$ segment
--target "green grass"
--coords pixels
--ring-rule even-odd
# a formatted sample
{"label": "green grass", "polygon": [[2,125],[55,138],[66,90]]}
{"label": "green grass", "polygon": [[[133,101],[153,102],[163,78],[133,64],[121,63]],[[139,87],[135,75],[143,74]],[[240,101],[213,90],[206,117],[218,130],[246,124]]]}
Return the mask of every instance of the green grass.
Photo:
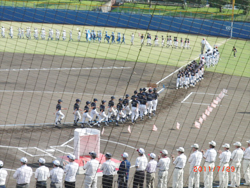
{"label": "green grass", "polygon": [[[140,51],[140,40],[137,33],[146,33],[146,30],[123,29],[117,28],[109,28],[86,26],[61,25],[51,24],[22,23],[10,22],[1,22],[1,26],[4,25],[7,29],[11,24],[14,29],[14,39],[6,38],[4,39],[0,38],[1,43],[0,48],[0,52],[10,52],[21,53],[54,55],[71,56],[82,57],[99,58],[125,60],[129,65],[129,61],[136,61],[146,63],[150,63],[174,66],[179,67],[198,57],[200,53],[200,43],[203,37],[202,36],[190,35],[178,33],[169,33],[172,37],[176,35],[179,39],[188,37],[191,42],[192,50],[156,47],[142,46]],[[250,63],[249,54],[250,42],[241,40],[236,40],[232,39],[220,47],[221,56],[222,60],[220,61],[219,65],[214,68],[210,68],[209,71],[213,71],[233,75],[250,77]],[[58,29],[62,31],[64,28],[68,33],[71,29],[73,33],[74,42],[62,41],[50,41],[34,40],[32,36],[32,40],[21,39],[17,39],[17,28],[21,26],[22,28],[31,27],[36,27],[40,30],[43,26],[48,34],[48,28]],[[106,31],[111,35],[111,31],[125,33],[126,39],[126,45],[100,43],[89,43],[85,42],[85,35],[82,33],[82,42],[76,42],[77,36],[77,27],[83,31],[86,29],[92,29]],[[224,38],[210,37],[206,37],[211,45],[223,43],[226,39]],[[167,36],[168,32],[163,32],[149,31],[153,37],[156,33],[159,37],[159,43],[161,43],[161,35]],[[234,44],[238,50],[238,58],[233,58],[231,51]],[[130,35],[135,32],[135,43],[132,47],[130,44]]]}

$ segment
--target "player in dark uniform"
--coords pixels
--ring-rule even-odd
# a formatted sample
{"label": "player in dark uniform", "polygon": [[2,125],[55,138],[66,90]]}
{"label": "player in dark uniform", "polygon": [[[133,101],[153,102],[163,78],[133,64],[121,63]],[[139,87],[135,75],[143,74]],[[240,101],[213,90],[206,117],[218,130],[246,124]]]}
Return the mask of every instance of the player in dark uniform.
{"label": "player in dark uniform", "polygon": [[53,113],[56,115],[55,126],[57,127],[59,122],[59,124],[61,124],[61,120],[63,120],[65,116],[61,111],[62,110],[67,110],[67,108],[62,108],[61,105],[63,101],[60,99],[59,98],[58,103],[56,106],[56,113]]}
{"label": "player in dark uniform", "polygon": [[112,122],[111,117],[113,120],[116,115],[116,112],[114,108],[115,105],[114,102],[115,97],[113,96],[112,95],[111,99],[108,104],[108,116],[109,122]]}
{"label": "player in dark uniform", "polygon": [[106,121],[108,121],[108,117],[105,113],[105,105],[106,101],[104,100],[102,100],[101,103],[100,108],[100,112],[98,116],[99,120],[98,123],[98,127],[100,127],[100,123],[104,122],[106,126],[108,126],[108,122]]}
{"label": "player in dark uniform", "polygon": [[98,108],[96,104],[98,100],[99,99],[94,98],[93,102],[91,104],[91,110],[90,115],[92,118],[93,121],[95,114],[96,116],[95,122],[96,122],[98,117],[98,113],[96,108]]}
{"label": "player in dark uniform", "polygon": [[143,116],[146,114],[147,106],[147,101],[146,94],[143,94],[143,97],[140,101],[140,116],[141,120],[143,120]]}
{"label": "player in dark uniform", "polygon": [[149,92],[147,95],[147,108],[148,116],[151,120],[151,116],[153,104],[152,100],[153,101],[152,89],[151,88],[147,91]]}
{"label": "player in dark uniform", "polygon": [[153,91],[152,95],[153,101],[152,99],[153,106],[152,110],[154,110],[152,112],[155,117],[156,109],[157,107],[159,94],[157,92],[157,88],[154,88]]}
{"label": "player in dark uniform", "polygon": [[132,113],[131,118],[132,123],[136,123],[136,121],[139,115],[139,106],[140,102],[137,100],[137,96],[135,94],[134,97],[132,99],[131,105],[132,109]]}
{"label": "player in dark uniform", "polygon": [[126,114],[123,113],[124,105],[122,104],[123,100],[123,98],[122,100],[120,97],[119,102],[117,105],[117,112],[118,110],[117,115],[116,124],[118,127],[118,123],[120,119],[120,116],[123,123],[125,120]]}
{"label": "player in dark uniform", "polygon": [[141,38],[141,45],[145,44],[144,43],[144,37],[142,33]]}
{"label": "player in dark uniform", "polygon": [[137,98],[137,93],[138,93],[135,89],[134,94],[131,98],[132,101],[136,95]]}
{"label": "player in dark uniform", "polygon": [[126,97],[123,101],[124,108],[123,112],[126,116],[127,121],[128,120],[131,114],[131,111],[129,105],[129,96],[127,93],[126,96],[124,97]]}
{"label": "player in dark uniform", "polygon": [[76,99],[76,103],[75,103],[73,108],[74,110],[73,115],[74,113],[74,126],[77,126],[78,121],[81,119],[80,111],[82,111],[82,109],[80,109],[80,105],[79,105],[81,101],[80,99]]}
{"label": "player in dark uniform", "polygon": [[89,110],[89,105],[92,103],[88,101],[86,101],[86,104],[83,111],[81,127],[84,128],[85,126],[84,127],[85,121],[85,120],[87,117],[89,121],[86,123],[88,126],[92,127],[91,123],[92,119],[92,117],[88,114]]}

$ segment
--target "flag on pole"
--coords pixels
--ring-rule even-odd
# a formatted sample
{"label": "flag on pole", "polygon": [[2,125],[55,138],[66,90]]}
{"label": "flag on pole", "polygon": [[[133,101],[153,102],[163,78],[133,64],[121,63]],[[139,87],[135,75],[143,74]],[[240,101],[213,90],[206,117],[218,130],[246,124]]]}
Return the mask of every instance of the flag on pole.
{"label": "flag on pole", "polygon": [[201,119],[206,120],[206,116],[207,117],[203,112],[202,117],[203,118]]}
{"label": "flag on pole", "polygon": [[207,110],[210,112],[214,111],[213,110],[213,108],[209,106],[208,106]]}
{"label": "flag on pole", "polygon": [[206,108],[205,114],[208,116],[210,115],[210,113]]}
{"label": "flag on pole", "polygon": [[179,130],[180,128],[180,124],[177,122],[176,128]]}
{"label": "flag on pole", "polygon": [[101,133],[103,136],[104,132],[104,126]]}
{"label": "flag on pole", "polygon": [[199,123],[202,124],[203,122],[203,118],[201,116],[199,119]]}
{"label": "flag on pole", "polygon": [[157,131],[159,129],[155,126],[157,125],[153,125],[152,131]]}
{"label": "flag on pole", "polygon": [[229,91],[227,89],[223,89],[223,93],[227,94],[226,93]]}
{"label": "flag on pole", "polygon": [[199,129],[200,129],[200,122],[199,124],[196,120],[195,123],[195,127]]}
{"label": "flag on pole", "polygon": [[216,104],[212,103],[211,102],[211,107],[216,108]]}
{"label": "flag on pole", "polygon": [[214,102],[213,103],[217,105],[219,103],[216,99],[212,101]]}
{"label": "flag on pole", "polygon": [[131,129],[129,124],[128,129],[128,131],[131,135]]}
{"label": "flag on pole", "polygon": [[218,97],[216,97],[216,101],[221,102],[221,99]]}

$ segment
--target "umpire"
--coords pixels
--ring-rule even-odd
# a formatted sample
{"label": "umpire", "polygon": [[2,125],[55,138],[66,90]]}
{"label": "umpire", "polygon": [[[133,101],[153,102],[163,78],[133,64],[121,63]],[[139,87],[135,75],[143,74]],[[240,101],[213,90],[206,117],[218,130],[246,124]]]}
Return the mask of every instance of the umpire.
{"label": "umpire", "polygon": [[106,162],[103,163],[101,169],[103,171],[102,186],[104,188],[112,188],[113,184],[113,179],[116,168],[115,167],[115,163],[112,161],[111,160],[112,155],[109,153],[107,153],[105,154]]}

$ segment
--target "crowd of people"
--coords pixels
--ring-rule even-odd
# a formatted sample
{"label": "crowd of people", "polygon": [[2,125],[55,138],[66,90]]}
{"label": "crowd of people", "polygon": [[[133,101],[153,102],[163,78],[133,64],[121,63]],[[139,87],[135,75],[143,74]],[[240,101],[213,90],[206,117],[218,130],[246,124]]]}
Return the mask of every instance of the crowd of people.
{"label": "crowd of people", "polygon": [[[174,168],[172,184],[172,188],[183,188],[183,181],[184,169],[186,166],[186,162],[190,163],[189,172],[189,188],[195,187],[200,188],[200,173],[204,171],[204,188],[213,188],[213,175],[214,171],[219,171],[219,187],[224,188],[228,188],[229,178],[229,174],[231,174],[231,182],[230,187],[239,187],[241,184],[241,166],[243,166],[243,175],[245,179],[244,185],[250,186],[250,141],[249,139],[247,148],[242,147],[241,142],[234,142],[235,149],[230,153],[230,146],[227,142],[222,146],[223,150],[216,151],[216,142],[214,141],[209,142],[209,147],[206,151],[202,150],[199,150],[199,145],[195,143],[191,146],[192,152],[188,159],[185,154],[185,150],[182,146],[177,149],[177,156],[173,155],[169,155],[167,150],[165,149],[161,151],[159,157],[154,153],[150,153],[147,158],[144,148],[137,149],[138,155],[135,162],[135,172],[133,176],[133,188],[143,188],[145,180],[146,178],[146,188],[152,188],[155,186],[157,170],[158,172],[158,179],[157,188],[164,188],[168,187],[168,173],[170,165],[173,164]],[[50,188],[62,188],[64,174],[64,188],[76,188],[76,177],[79,167],[85,170],[84,187],[87,188],[97,188],[97,172],[99,168],[103,174],[101,183],[103,188],[110,188],[115,187],[113,183],[116,171],[118,175],[118,188],[127,188],[131,164],[129,160],[129,154],[125,152],[122,155],[122,161],[117,171],[115,163],[111,160],[113,155],[109,153],[104,154],[106,161],[101,165],[97,159],[96,161],[97,155],[95,152],[89,152],[91,160],[87,162],[83,161],[83,166],[81,167],[75,161],[75,156],[71,154],[67,156],[69,161],[61,163],[61,162],[57,160],[53,161],[53,169],[49,171],[49,168],[45,166],[46,162],[44,158],[39,158],[39,168],[37,168],[35,172],[36,188],[46,188],[48,179],[50,178]],[[17,182],[16,188],[29,188],[30,180],[33,175],[32,167],[27,166],[28,160],[24,156],[20,160],[22,166],[15,171],[13,177]],[[4,163],[0,160],[0,187],[5,188],[5,184],[8,173],[3,167]],[[219,166],[215,166],[218,152]],[[204,158],[204,166],[200,164]]]}
{"label": "crowd of people", "polygon": [[[73,108],[74,120],[74,124],[76,127],[82,118],[81,125],[83,128],[87,126],[92,127],[96,124],[99,128],[103,122],[108,127],[110,123],[115,122],[116,125],[119,126],[119,123],[123,123],[127,121],[130,121],[135,124],[139,116],[142,121],[147,115],[149,119],[150,118],[155,115],[158,102],[159,95],[156,88],[150,88],[148,89],[144,88],[140,88],[138,92],[134,90],[134,95],[130,96],[129,94],[126,94],[124,100],[123,98],[119,98],[115,106],[115,101],[116,97],[112,96],[106,108],[106,101],[104,100],[101,101],[100,105],[98,105],[98,99],[94,98],[92,102],[87,101],[83,109],[80,108],[81,99],[76,99],[76,103],[75,103]],[[61,112],[68,109],[61,107],[63,101],[60,98],[56,106],[56,110],[55,115],[56,115],[55,126],[58,126],[64,118],[66,116]]]}

